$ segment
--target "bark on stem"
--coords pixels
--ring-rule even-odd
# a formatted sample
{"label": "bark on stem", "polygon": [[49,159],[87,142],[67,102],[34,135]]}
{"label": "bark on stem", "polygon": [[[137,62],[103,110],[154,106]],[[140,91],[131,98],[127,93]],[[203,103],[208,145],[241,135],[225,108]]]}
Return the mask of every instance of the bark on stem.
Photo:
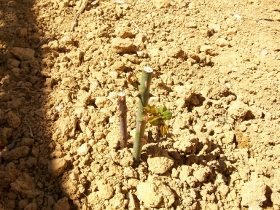
{"label": "bark on stem", "polygon": [[140,159],[143,142],[144,133],[146,125],[146,121],[144,120],[145,112],[144,108],[148,105],[150,84],[152,77],[153,69],[149,67],[145,67],[142,73],[139,89],[141,95],[139,99],[138,106],[138,110],[136,120],[136,130],[134,143],[133,148],[133,156],[136,163],[138,163]]}
{"label": "bark on stem", "polygon": [[121,133],[120,140],[120,146],[122,149],[126,147],[127,145],[127,111],[126,101],[126,97],[125,93],[120,92],[118,95],[118,100],[120,115],[119,114],[120,122],[120,135]]}

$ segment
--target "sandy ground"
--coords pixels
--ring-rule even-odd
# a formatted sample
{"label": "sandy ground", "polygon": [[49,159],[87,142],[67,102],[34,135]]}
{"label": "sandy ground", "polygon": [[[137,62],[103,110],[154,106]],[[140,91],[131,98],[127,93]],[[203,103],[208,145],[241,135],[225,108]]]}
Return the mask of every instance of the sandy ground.
{"label": "sandy ground", "polygon": [[[280,5],[278,0],[208,0],[178,0],[174,1],[160,0],[95,0],[48,0],[0,0],[0,210],[21,209],[27,210],[112,209],[194,209],[199,210],[280,209],[280,133],[279,129],[280,115]],[[148,125],[145,133],[147,142],[143,147],[140,164],[135,166],[132,153],[138,99],[136,91],[127,84],[127,75],[133,71],[139,79],[144,66],[153,67],[154,73],[152,81],[150,104],[156,106],[165,105],[173,114],[172,119],[166,122],[170,127],[166,137],[159,137],[156,128]],[[127,96],[129,144],[127,148],[119,149],[119,113],[116,95],[123,91]]]}

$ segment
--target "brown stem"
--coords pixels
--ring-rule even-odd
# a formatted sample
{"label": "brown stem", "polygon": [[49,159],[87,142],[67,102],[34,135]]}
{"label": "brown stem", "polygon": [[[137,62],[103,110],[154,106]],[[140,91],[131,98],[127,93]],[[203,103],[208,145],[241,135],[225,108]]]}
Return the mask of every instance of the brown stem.
{"label": "brown stem", "polygon": [[121,133],[120,142],[120,146],[122,149],[126,147],[127,145],[127,113],[126,98],[125,93],[121,92],[118,95],[118,100],[120,115],[119,114],[120,120],[120,135]]}

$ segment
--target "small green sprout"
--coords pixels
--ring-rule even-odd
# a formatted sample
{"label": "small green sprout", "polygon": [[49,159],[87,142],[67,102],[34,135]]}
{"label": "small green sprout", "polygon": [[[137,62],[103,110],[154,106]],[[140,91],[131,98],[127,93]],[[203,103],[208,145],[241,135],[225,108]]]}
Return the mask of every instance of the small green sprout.
{"label": "small green sprout", "polygon": [[149,106],[149,105],[145,107],[144,108],[146,112],[148,114],[144,117],[147,122],[154,126],[158,126],[159,129],[162,136],[166,136],[166,135],[168,131],[168,126],[165,122],[166,120],[170,120],[172,116],[172,113],[164,106],[163,106],[159,108],[155,108],[154,106]]}

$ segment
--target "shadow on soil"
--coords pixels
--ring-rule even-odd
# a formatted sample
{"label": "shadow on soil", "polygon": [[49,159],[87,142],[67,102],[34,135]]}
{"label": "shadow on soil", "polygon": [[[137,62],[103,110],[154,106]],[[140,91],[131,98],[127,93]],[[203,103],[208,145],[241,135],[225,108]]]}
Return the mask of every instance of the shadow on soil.
{"label": "shadow on soil", "polygon": [[[45,102],[51,90],[47,91],[45,84],[46,79],[41,75],[42,67],[41,62],[44,55],[39,52],[41,32],[38,27],[37,18],[33,8],[35,1],[31,0],[16,1],[0,0],[0,209],[52,209],[58,200],[65,196],[65,192],[61,186],[61,175],[57,179],[48,171],[50,158],[49,157],[55,146],[52,140],[51,125],[45,118]],[[71,209],[77,208],[72,205]]]}

